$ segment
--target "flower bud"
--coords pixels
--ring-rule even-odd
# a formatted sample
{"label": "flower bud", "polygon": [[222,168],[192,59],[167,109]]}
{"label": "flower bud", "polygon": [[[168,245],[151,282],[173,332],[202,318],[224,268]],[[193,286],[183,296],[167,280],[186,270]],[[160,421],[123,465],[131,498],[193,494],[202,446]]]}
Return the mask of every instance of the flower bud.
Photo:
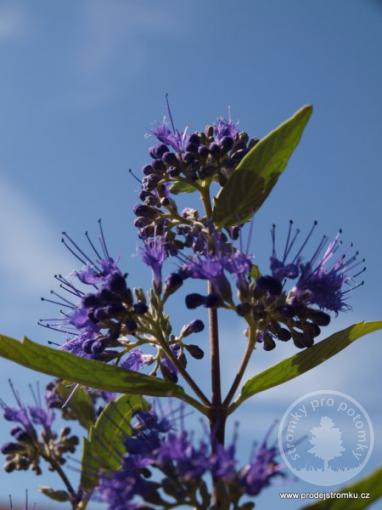
{"label": "flower bud", "polygon": [[191,344],[183,346],[185,347],[185,348],[190,354],[193,358],[198,359],[202,359],[204,356],[204,352],[199,346]]}
{"label": "flower bud", "polygon": [[200,320],[195,320],[182,328],[181,336],[185,337],[190,335],[190,334],[202,332],[204,328],[204,323]]}
{"label": "flower bud", "polygon": [[192,293],[187,295],[185,299],[186,307],[190,309],[194,309],[206,303],[206,298],[203,296],[197,293]]}

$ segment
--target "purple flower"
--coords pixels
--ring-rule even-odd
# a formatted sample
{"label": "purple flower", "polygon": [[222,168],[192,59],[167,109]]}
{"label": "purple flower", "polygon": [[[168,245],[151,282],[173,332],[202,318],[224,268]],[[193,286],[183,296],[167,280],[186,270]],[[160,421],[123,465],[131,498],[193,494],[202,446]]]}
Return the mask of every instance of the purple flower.
{"label": "purple flower", "polygon": [[252,258],[239,250],[227,247],[221,243],[217,243],[215,253],[206,253],[199,255],[195,255],[188,257],[181,257],[184,262],[182,269],[182,273],[186,276],[197,279],[202,279],[210,281],[213,285],[215,292],[219,293],[226,301],[232,301],[231,288],[225,272],[227,272],[235,278],[238,288],[241,288],[247,280],[252,266]]}
{"label": "purple flower", "polygon": [[218,443],[215,447],[215,451],[211,458],[211,471],[213,476],[226,482],[230,482],[235,478],[237,471],[236,472],[237,459],[235,458],[236,452],[234,441],[229,447],[225,447]]}
{"label": "purple flower", "polygon": [[202,440],[198,446],[193,445],[188,433],[185,431],[178,433],[170,432],[165,441],[161,442],[155,456],[155,463],[160,467],[166,468],[167,465],[172,465],[183,481],[188,482],[199,479],[210,468],[210,463],[209,446]]}
{"label": "purple flower", "polygon": [[40,407],[36,406],[29,406],[28,408],[31,420],[35,425],[39,425],[43,426],[46,430],[50,429],[55,417],[54,413],[50,409],[46,410]]}
{"label": "purple flower", "polygon": [[[17,404],[16,408],[8,405],[2,400],[0,398],[0,407],[3,412],[3,416],[5,420],[22,425],[14,428],[12,434],[17,439],[25,436],[34,437],[36,434],[34,425],[41,426],[47,431],[49,432],[56,415],[49,409],[43,408],[40,395],[35,393],[31,385],[30,388],[35,402],[35,406],[25,406],[22,401],[11,380],[8,381]],[[13,445],[18,443],[10,443]],[[3,451],[3,453],[7,453],[7,451]]]}
{"label": "purple flower", "polygon": [[271,268],[273,277],[281,282],[286,278],[294,279],[298,278],[296,283],[289,293],[287,299],[290,304],[315,304],[320,308],[338,313],[349,308],[346,302],[347,293],[364,284],[362,282],[356,285],[356,278],[365,271],[366,267],[360,268],[363,264],[365,259],[358,261],[358,252],[349,257],[345,253],[336,258],[336,254],[342,243],[340,239],[341,231],[328,245],[328,236],[323,236],[310,259],[306,263],[303,258],[303,253],[317,225],[316,221],[293,257],[288,261],[292,250],[300,233],[299,229],[293,230],[293,223],[291,220],[282,257],[278,258],[276,253],[275,224],[272,228],[272,245]]}
{"label": "purple flower", "polygon": [[121,367],[127,370],[134,371],[138,371],[141,369],[145,362],[145,355],[144,355],[142,350],[140,349],[132,349],[134,350],[130,351],[126,359],[121,363]]}
{"label": "purple flower", "polygon": [[165,241],[163,237],[156,236],[156,238],[145,241],[143,246],[140,250],[143,262],[151,268],[153,272],[153,284],[158,293],[162,292],[161,291],[162,285],[162,270],[163,264],[167,256],[165,245]]}
{"label": "purple flower", "polygon": [[[207,486],[203,477],[207,475],[225,483],[227,498],[235,498],[239,495],[258,495],[262,489],[268,486],[276,475],[283,476],[280,465],[277,460],[278,452],[277,448],[267,446],[267,436],[260,446],[254,451],[248,464],[241,469],[237,469],[236,450],[237,433],[235,433],[232,443],[227,447],[215,443],[212,438],[195,441],[193,433],[186,431],[183,426],[184,420],[183,405],[180,409],[180,430],[176,429],[173,417],[171,422],[169,416],[174,416],[175,410],[170,408],[170,413],[157,414],[153,409],[136,413],[136,423],[131,426],[131,435],[125,439],[126,454],[120,470],[101,477],[100,492],[102,501],[108,503],[109,510],[133,508],[141,501],[155,504],[153,498],[158,496],[157,490],[165,483],[170,487],[179,488],[172,495],[180,505],[187,501],[187,489],[192,494],[204,484],[204,491]],[[157,486],[146,485],[150,477],[159,481]]]}
{"label": "purple flower", "polygon": [[262,490],[270,485],[273,479],[278,476],[285,476],[282,470],[282,466],[277,460],[279,452],[276,446],[271,447],[267,445],[267,439],[265,439],[259,447],[255,449],[248,464],[241,469],[240,474],[240,483],[245,493],[252,496],[257,496]]}
{"label": "purple flower", "polygon": [[228,120],[222,117],[218,119],[218,120],[214,127],[214,136],[215,140],[219,143],[226,137],[233,138],[239,133],[238,123],[233,122],[230,118]]}
{"label": "purple flower", "polygon": [[[40,325],[66,334],[67,338],[62,348],[76,355],[89,358],[101,359],[108,361],[114,357],[116,353],[108,348],[119,346],[119,337],[124,334],[132,334],[138,327],[138,317],[147,312],[147,305],[143,302],[134,303],[132,291],[127,287],[126,278],[110,255],[105,240],[101,223],[99,221],[100,235],[100,250],[96,246],[86,232],[86,237],[93,253],[92,257],[86,254],[84,250],[74,242],[68,234],[64,233],[62,241],[69,251],[80,261],[85,265],[81,271],[74,272],[74,276],[79,280],[79,287],[70,279],[59,275],[55,276],[61,289],[67,294],[51,291],[53,299],[41,299],[60,306],[61,316],[56,319],[44,319],[39,321]],[[90,290],[86,292],[84,286],[89,286]]]}
{"label": "purple flower", "polygon": [[76,271],[75,274],[82,283],[91,285],[96,284],[102,284],[106,282],[114,273],[120,273],[119,269],[115,262],[112,258],[108,258],[102,259],[102,258],[98,260],[97,266],[95,263],[91,264],[86,264],[80,271]]}
{"label": "purple flower", "polygon": [[153,135],[161,142],[172,147],[175,151],[180,153],[184,151],[187,145],[189,138],[187,132],[188,128],[187,127],[181,132],[175,129],[171,129],[165,117],[164,117],[163,121],[157,125],[158,126],[149,132]]}
{"label": "purple flower", "polygon": [[350,291],[364,284],[364,282],[356,283],[356,278],[365,271],[365,267],[360,268],[363,264],[365,259],[358,261],[358,252],[348,258],[345,253],[335,259],[335,255],[341,244],[339,233],[336,237],[327,247],[321,258],[317,261],[323,247],[321,244],[313,256],[308,262],[300,264],[300,276],[295,286],[291,291],[288,297],[292,302],[310,304],[316,304],[319,308],[328,310],[336,313],[350,308],[346,301],[347,296]]}

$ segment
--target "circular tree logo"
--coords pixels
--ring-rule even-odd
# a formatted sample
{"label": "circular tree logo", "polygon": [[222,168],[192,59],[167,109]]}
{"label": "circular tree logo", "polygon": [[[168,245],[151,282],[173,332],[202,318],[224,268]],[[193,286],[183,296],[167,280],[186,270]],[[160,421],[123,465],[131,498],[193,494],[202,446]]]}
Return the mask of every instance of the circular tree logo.
{"label": "circular tree logo", "polygon": [[301,479],[315,485],[327,486],[340,484],[345,482],[358,474],[366,464],[372,452],[374,441],[373,427],[366,411],[358,402],[348,395],[335,391],[323,390],[308,394],[298,399],[288,408],[281,421],[279,428],[279,445],[281,454],[285,463],[294,474]]}

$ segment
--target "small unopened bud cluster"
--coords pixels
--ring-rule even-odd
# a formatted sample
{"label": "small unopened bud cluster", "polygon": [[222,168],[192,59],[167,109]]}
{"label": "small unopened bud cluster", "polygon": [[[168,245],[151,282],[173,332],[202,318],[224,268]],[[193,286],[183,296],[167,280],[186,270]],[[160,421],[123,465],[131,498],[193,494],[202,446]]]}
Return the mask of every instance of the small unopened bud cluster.
{"label": "small unopened bud cluster", "polygon": [[134,298],[131,289],[127,287],[125,277],[116,272],[111,278],[107,286],[96,293],[87,294],[82,300],[82,307],[86,310],[89,321],[105,333],[94,338],[90,338],[84,342],[83,347],[84,352],[88,354],[99,355],[108,347],[118,346],[118,339],[120,335],[132,333],[136,330],[138,326],[139,316],[147,312],[148,308],[145,302],[134,302]]}
{"label": "small unopened bud cluster", "polygon": [[259,333],[259,338],[263,343],[263,348],[269,351],[276,347],[275,340],[286,341],[293,340],[295,346],[302,349],[313,345],[315,339],[321,332],[321,327],[329,324],[330,316],[323,311],[301,304],[289,304],[288,294],[284,293],[281,281],[271,276],[262,276],[248,286],[244,300],[236,308],[237,313],[242,316],[247,316],[254,320]]}
{"label": "small unopened bud cluster", "polygon": [[[134,210],[136,216],[135,225],[139,230],[139,235],[143,240],[158,235],[165,236],[170,253],[174,254],[180,249],[191,246],[197,250],[197,244],[205,245],[205,240],[202,234],[203,220],[199,219],[196,211],[188,209],[179,214],[175,201],[171,197],[172,186],[180,182],[188,187],[206,180],[215,181],[224,186],[233,171],[250,149],[257,143],[258,139],[250,139],[247,133],[241,132],[229,125],[223,129],[221,120],[217,125],[207,126],[204,132],[195,132],[185,139],[182,149],[171,147],[171,144],[162,143],[150,149],[151,162],[143,168],[142,189],[140,195],[142,203],[136,206]],[[174,214],[178,220],[173,224],[171,218]],[[184,222],[179,221],[183,216]]]}

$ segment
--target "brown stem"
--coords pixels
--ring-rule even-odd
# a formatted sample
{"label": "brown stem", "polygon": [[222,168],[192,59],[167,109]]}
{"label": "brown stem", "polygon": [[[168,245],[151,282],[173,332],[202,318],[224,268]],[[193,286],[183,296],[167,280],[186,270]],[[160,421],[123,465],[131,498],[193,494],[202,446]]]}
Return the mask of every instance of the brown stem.
{"label": "brown stem", "polygon": [[[212,405],[209,417],[212,447],[213,454],[215,453],[219,444],[224,445],[225,435],[226,412],[221,400],[221,383],[220,360],[219,343],[218,314],[216,308],[209,308],[209,325],[210,347],[211,373],[212,399]],[[220,500],[217,481],[219,480],[213,479],[213,505],[219,509],[220,504]],[[209,293],[213,292],[212,282],[208,282],[208,289]]]}
{"label": "brown stem", "polygon": [[255,331],[253,326],[250,326],[250,335],[245,353],[244,353],[239,369],[231,387],[224,401],[223,405],[227,407],[229,406],[239,386],[244,374],[247,367],[253,351],[255,345],[256,339]]}

